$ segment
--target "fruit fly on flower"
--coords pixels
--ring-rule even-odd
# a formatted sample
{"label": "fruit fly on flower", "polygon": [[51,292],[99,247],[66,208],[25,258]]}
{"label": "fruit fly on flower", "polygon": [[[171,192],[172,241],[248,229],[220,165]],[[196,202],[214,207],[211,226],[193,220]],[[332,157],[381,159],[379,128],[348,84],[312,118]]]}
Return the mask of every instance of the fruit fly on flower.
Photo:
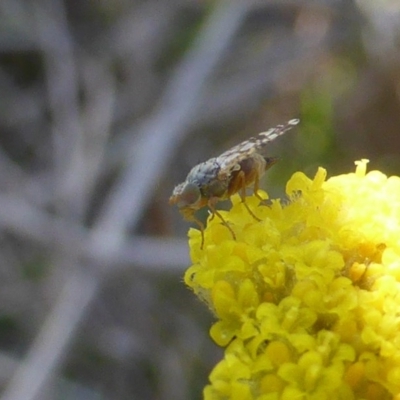
{"label": "fruit fly on flower", "polygon": [[266,170],[279,160],[274,157],[266,157],[263,153],[264,147],[269,143],[292,128],[299,123],[299,119],[292,119],[285,124],[274,127],[231,148],[217,157],[208,160],[193,167],[184,182],[175,187],[169,200],[169,204],[176,204],[186,220],[195,222],[200,228],[202,237],[201,248],[204,244],[204,224],[196,218],[195,212],[208,205],[213,219],[216,214],[229,230],[235,240],[236,238],[232,229],[215,207],[218,202],[229,198],[234,194],[239,192],[243,203],[251,215],[258,220],[245,202],[246,187],[253,186],[254,194],[262,200],[258,194],[259,180]]}

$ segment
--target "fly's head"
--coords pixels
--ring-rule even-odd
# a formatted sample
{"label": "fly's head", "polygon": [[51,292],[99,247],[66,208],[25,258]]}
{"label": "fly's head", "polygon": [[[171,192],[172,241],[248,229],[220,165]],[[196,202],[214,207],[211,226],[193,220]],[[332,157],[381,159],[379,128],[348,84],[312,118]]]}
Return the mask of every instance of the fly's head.
{"label": "fly's head", "polygon": [[194,183],[185,181],[175,187],[171,196],[169,200],[169,204],[177,206],[181,212],[185,217],[193,213],[202,207],[203,200],[201,192],[199,187]]}

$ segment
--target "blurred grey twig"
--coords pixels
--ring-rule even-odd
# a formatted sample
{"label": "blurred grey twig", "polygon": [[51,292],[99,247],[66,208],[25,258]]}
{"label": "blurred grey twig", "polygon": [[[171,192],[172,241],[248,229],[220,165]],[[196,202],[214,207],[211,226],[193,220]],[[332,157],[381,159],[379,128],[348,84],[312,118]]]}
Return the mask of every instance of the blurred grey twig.
{"label": "blurred grey twig", "polygon": [[98,220],[94,244],[99,240],[102,245],[106,244],[107,252],[117,248],[128,227],[136,227],[145,205],[152,193],[177,144],[182,138],[202,99],[203,92],[208,81],[227,47],[249,9],[252,5],[252,1],[233,1],[231,2],[221,2],[211,15],[188,53],[173,73],[161,98],[152,115],[140,124],[139,128],[131,127],[138,132],[134,135],[129,160],[129,164],[107,199],[104,209]]}
{"label": "blurred grey twig", "polygon": [[[188,122],[193,116],[200,101],[204,86],[240,25],[252,3],[244,1],[220,2],[200,32],[193,48],[185,57],[173,75],[166,90],[152,116],[142,123],[136,135],[132,148],[131,162],[112,191],[91,233],[91,245],[97,254],[114,254],[124,244],[127,228],[137,224],[146,202],[151,195],[163,169],[166,165],[177,143],[183,136]],[[80,254],[72,254],[64,260],[62,264],[77,263],[69,266],[69,276],[57,301],[26,357],[3,394],[2,400],[37,400],[45,385],[59,366],[85,312],[97,293],[101,280],[101,274],[88,276],[86,269],[89,265],[80,265]],[[82,203],[70,198],[69,191],[72,187],[84,190],[83,178],[74,176],[76,163],[86,162],[82,144],[82,124],[77,107],[76,73],[69,35],[63,24],[65,15],[60,3],[56,3],[56,13],[60,13],[53,21],[61,21],[61,49],[69,70],[64,71],[64,64],[52,57],[59,57],[60,53],[54,46],[58,43],[52,43],[49,48],[55,52],[48,58],[50,87],[54,84],[51,97],[52,110],[56,118],[54,136],[57,150],[56,154],[61,188],[69,210],[74,211],[70,206],[77,206],[79,216]],[[64,90],[69,94],[65,99],[59,97]],[[70,138],[63,137],[64,132],[72,132]],[[53,33],[48,31],[45,35]]]}
{"label": "blurred grey twig", "polygon": [[181,272],[190,263],[187,254],[187,242],[183,239],[147,237],[141,236],[133,236],[122,243],[117,252],[105,254],[99,253],[90,246],[90,230],[78,223],[59,216],[51,216],[44,211],[28,202],[23,196],[1,194],[0,199],[0,227],[22,238],[27,238],[45,248],[52,248],[54,252],[61,254],[72,252],[79,254],[87,260],[114,272],[134,265],[137,270],[174,273]]}

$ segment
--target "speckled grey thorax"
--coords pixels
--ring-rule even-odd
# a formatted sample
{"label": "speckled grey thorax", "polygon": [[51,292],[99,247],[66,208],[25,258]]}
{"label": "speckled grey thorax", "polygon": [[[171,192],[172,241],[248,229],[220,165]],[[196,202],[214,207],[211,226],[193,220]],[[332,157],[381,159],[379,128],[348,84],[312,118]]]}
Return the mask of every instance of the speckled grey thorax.
{"label": "speckled grey thorax", "polygon": [[188,175],[186,179],[187,182],[193,183],[200,187],[207,185],[212,181],[216,179],[220,170],[220,166],[216,158],[212,158],[204,162],[199,164],[192,168]]}
{"label": "speckled grey thorax", "polygon": [[218,176],[221,170],[221,166],[217,158],[212,158],[207,161],[196,166],[190,171],[185,181],[194,184],[198,187],[203,198],[207,198],[216,197],[223,199],[227,193],[229,182],[228,176],[224,179],[222,179]]}

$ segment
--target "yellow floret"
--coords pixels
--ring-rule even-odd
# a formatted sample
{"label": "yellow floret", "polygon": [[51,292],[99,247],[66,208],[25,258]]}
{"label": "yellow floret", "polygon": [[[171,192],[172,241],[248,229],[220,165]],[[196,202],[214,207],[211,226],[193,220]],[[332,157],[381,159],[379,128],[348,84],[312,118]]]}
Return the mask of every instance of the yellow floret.
{"label": "yellow floret", "polygon": [[211,337],[221,346],[226,347],[224,359],[216,366],[210,376],[210,384],[204,389],[204,398],[208,400],[230,399],[285,400],[361,399],[400,400],[400,177],[387,177],[379,171],[367,172],[367,160],[358,161],[355,172],[326,179],[326,171],[320,168],[312,180],[300,172],[295,173],[286,185],[288,200],[261,201],[256,195],[245,199],[258,221],[249,213],[238,195],[232,197],[232,209],[221,213],[236,235],[236,241],[217,217],[209,221],[205,233],[205,246],[200,249],[201,235],[194,229],[189,232],[192,264],[185,275],[185,282],[212,310],[217,320],[211,329]]}

